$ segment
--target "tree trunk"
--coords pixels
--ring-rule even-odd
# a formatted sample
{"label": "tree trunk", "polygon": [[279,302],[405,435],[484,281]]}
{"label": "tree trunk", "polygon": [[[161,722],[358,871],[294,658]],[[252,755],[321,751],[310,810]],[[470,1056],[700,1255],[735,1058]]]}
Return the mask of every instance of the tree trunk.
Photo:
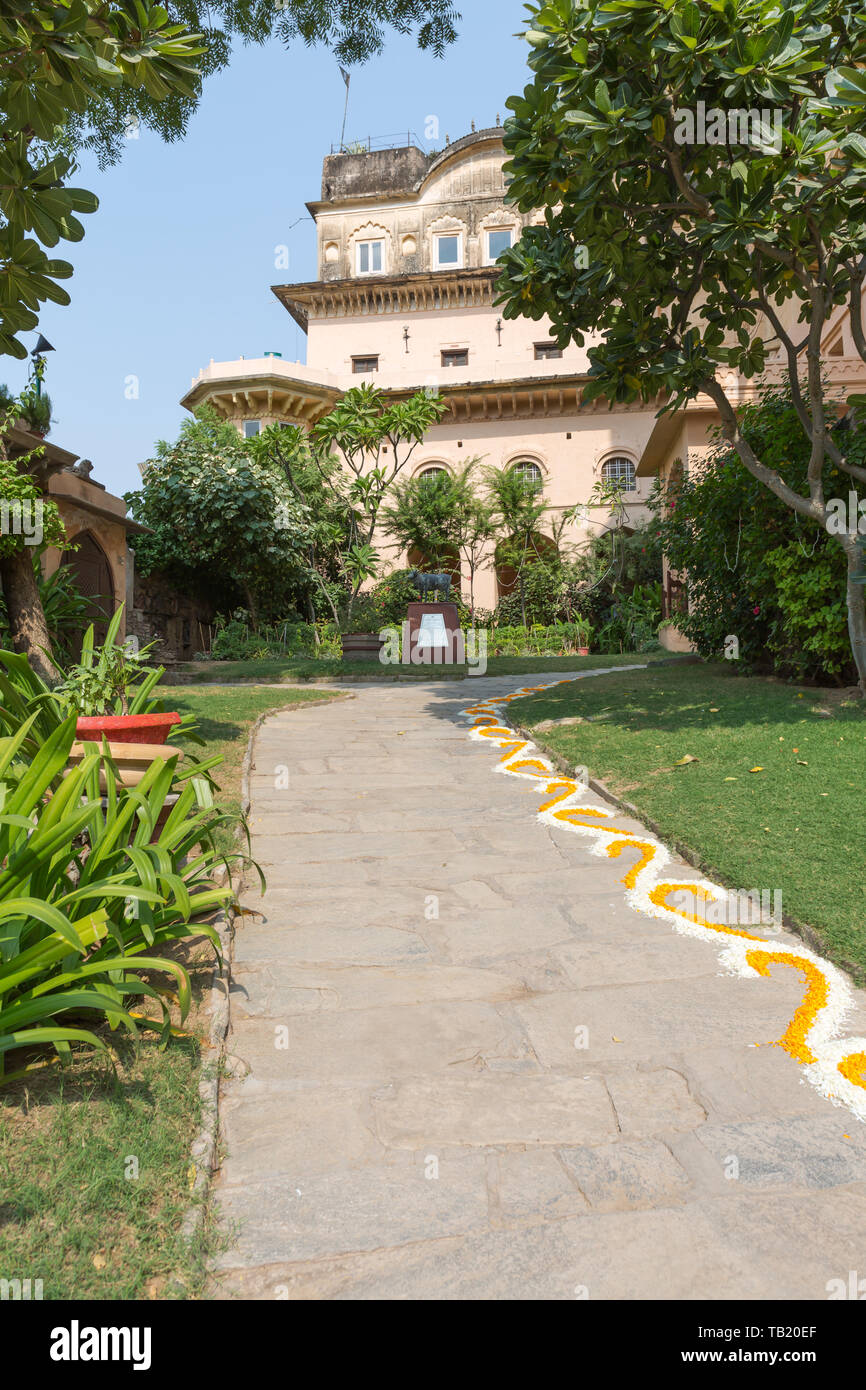
{"label": "tree trunk", "polygon": [[258,612],[254,595],[251,589],[248,585],[243,585],[247,602],[247,606],[250,616],[250,622],[253,634],[258,633]]}
{"label": "tree trunk", "polygon": [[863,563],[863,554],[855,544],[849,544],[846,548],[848,563],[847,603],[848,611],[848,623],[851,647],[858,673],[860,689],[866,696],[866,584],[853,582],[853,576],[860,571]]}
{"label": "tree trunk", "polygon": [[0,576],[12,638],[13,649],[27,658],[33,670],[47,683],[53,685],[59,681],[60,674],[51,657],[51,641],[40,597],[30,549],[22,548],[0,560]]}
{"label": "tree trunk", "polygon": [[315,608],[312,594],[308,592],[307,597],[308,617],[309,621],[313,627],[314,650],[319,650],[320,642],[316,621]]}

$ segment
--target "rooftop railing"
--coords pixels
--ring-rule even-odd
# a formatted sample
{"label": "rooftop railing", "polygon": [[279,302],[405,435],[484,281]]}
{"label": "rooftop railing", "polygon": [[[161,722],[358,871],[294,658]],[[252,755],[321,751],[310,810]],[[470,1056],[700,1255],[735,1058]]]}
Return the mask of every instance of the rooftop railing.
{"label": "rooftop railing", "polygon": [[422,141],[413,130],[379,137],[369,136],[363,139],[347,140],[341,143],[331,143],[330,155],[345,154],[364,154],[376,151],[415,147],[426,153],[426,142]]}

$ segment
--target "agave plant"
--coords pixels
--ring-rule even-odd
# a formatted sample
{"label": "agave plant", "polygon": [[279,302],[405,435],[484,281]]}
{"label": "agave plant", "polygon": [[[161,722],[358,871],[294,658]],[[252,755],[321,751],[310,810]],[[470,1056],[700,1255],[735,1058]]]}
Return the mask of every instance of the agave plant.
{"label": "agave plant", "polygon": [[[176,758],[155,761],[136,788],[122,788],[108,775],[106,796],[100,794],[100,767],[111,759],[95,743],[80,766],[63,774],[75,734],[75,716],[56,722],[50,703],[39,698],[18,729],[0,742],[0,1081],[24,1075],[34,1062],[5,1073],[6,1053],[50,1045],[63,1063],[77,1042],[107,1052],[106,1039],[93,1031],[94,1021],[134,1033],[142,1026],[158,1028],[163,1044],[169,1039],[172,1005],[184,1019],[190,1004],[190,979],[182,966],[162,953],[166,945],[185,937],[206,936],[219,953],[219,937],[203,918],[233,901],[231,882],[215,885],[212,871],[225,858],[214,848],[213,832],[230,818],[214,809],[210,786],[194,767],[179,774]],[[160,1004],[161,1022],[133,1018],[129,1003],[144,996]],[[155,842],[154,831],[170,791],[179,793]],[[148,978],[155,971],[174,977],[174,991]]]}

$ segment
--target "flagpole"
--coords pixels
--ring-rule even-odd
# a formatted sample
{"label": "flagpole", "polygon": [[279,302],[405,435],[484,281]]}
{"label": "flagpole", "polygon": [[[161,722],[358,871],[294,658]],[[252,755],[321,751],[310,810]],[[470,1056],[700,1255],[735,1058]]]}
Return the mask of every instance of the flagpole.
{"label": "flagpole", "polygon": [[346,97],[345,101],[343,122],[341,134],[340,148],[341,154],[344,150],[345,132],[346,127],[350,88],[350,82],[351,74],[341,68],[346,87]]}

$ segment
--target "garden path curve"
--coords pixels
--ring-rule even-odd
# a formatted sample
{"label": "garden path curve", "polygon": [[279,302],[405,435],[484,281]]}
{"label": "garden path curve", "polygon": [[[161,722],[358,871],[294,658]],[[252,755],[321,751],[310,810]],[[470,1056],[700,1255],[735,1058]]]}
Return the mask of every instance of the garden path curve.
{"label": "garden path curve", "polygon": [[[735,933],[719,947],[704,927],[673,922],[667,899],[652,896],[644,828],[560,778],[509,739],[507,695],[521,687],[519,677],[422,684],[359,685],[349,699],[271,716],[259,731],[251,780],[253,851],[269,878],[265,904],[250,888],[236,931],[229,1052],[244,1063],[223,1086],[221,1113],[225,1152],[214,1195],[232,1240],[215,1265],[217,1297],[315,1299],[825,1298],[866,1268],[866,1129],[843,1093],[858,1081],[859,1053],[844,1042],[866,1034],[866,996],[819,968],[797,938],[774,934],[769,954]],[[698,872],[659,851],[665,883],[705,884]],[[829,982],[822,1010],[813,971]]]}

